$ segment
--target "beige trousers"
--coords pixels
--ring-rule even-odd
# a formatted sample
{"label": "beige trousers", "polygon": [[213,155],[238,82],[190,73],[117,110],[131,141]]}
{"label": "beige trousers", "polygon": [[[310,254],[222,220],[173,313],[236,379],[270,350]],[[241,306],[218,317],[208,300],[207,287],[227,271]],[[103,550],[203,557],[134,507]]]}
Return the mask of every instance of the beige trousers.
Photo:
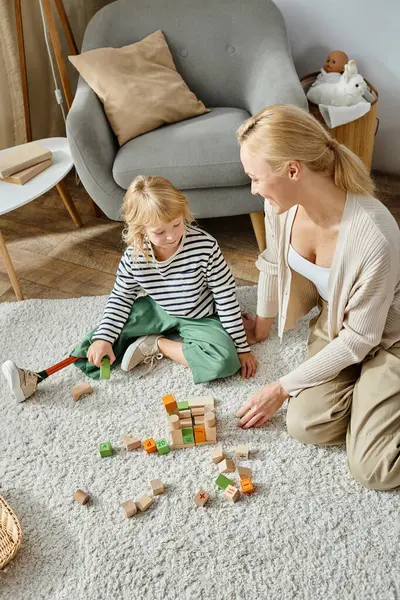
{"label": "beige trousers", "polygon": [[[354,478],[365,487],[378,490],[390,490],[400,487],[400,341],[387,350],[381,348],[373,355],[369,355],[360,363],[346,368],[334,379],[321,385],[301,391],[297,397],[290,398],[287,414],[287,427],[290,435],[302,443],[307,444],[330,445],[346,443],[349,469]],[[311,330],[308,343],[307,358],[315,355],[329,342],[327,326],[328,304],[320,299],[320,313],[309,322]]]}

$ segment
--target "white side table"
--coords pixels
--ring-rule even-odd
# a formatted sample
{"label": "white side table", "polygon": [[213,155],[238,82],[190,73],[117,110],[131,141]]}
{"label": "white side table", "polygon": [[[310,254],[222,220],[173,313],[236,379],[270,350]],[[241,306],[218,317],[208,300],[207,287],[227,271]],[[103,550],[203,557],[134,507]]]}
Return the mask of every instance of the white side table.
{"label": "white side table", "polygon": [[[8,183],[0,180],[0,215],[7,213],[26,204],[39,197],[52,188],[56,186],[59,193],[68,211],[77,227],[81,227],[83,224],[80,216],[71,198],[63,179],[67,173],[71,170],[73,163],[67,139],[61,137],[38,140],[41,145],[52,151],[53,164],[45,170],[23,185]],[[23,300],[23,295],[14,269],[2,233],[0,229],[0,253],[4,261],[7,272],[15,294],[18,300]],[[7,152],[16,148],[16,147],[0,151],[0,154]]]}

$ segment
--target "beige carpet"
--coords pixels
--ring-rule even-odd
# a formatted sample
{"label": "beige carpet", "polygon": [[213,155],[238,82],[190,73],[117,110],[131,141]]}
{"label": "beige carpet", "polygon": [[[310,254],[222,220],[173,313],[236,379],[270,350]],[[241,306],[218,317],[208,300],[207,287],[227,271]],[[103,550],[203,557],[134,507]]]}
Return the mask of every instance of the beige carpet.
{"label": "beige carpet", "polygon": [[[400,552],[399,494],[364,490],[348,474],[344,448],[304,447],[288,437],[285,425],[285,407],[261,430],[241,431],[235,427],[234,412],[250,394],[295,366],[304,354],[308,326],[305,320],[295,332],[289,333],[281,346],[274,331],[269,342],[254,348],[260,364],[256,378],[243,383],[239,376],[195,387],[187,370],[164,360],[150,376],[139,378],[143,370],[128,374],[116,369],[109,381],[94,381],[95,393],[74,403],[69,388],[83,377],[73,365],[45,381],[36,397],[17,406],[0,378],[0,494],[11,504],[21,521],[24,537],[21,551],[0,576],[0,598],[6,600],[45,600],[227,599],[388,600],[400,597],[398,569]],[[211,463],[209,446],[172,452],[166,456],[147,455],[142,451],[124,452],[121,438],[128,433],[159,439],[169,434],[160,396],[171,391],[182,401],[187,394],[212,394],[217,398],[218,438],[228,456],[232,455],[238,443],[249,443],[256,493],[232,506],[221,495],[214,482],[219,470]],[[72,300],[34,300],[0,305],[0,362],[8,358],[33,369],[42,369],[63,358],[88,329],[97,324],[106,298],[95,297]],[[119,502],[147,493],[152,478],[160,478],[169,487],[147,512],[125,521]],[[256,288],[240,288],[239,295],[244,309],[255,309]],[[202,510],[194,505],[193,494],[200,486],[210,492],[211,502]],[[72,493],[79,487],[91,493],[92,502],[84,508],[72,501]],[[99,458],[99,443],[110,439],[117,453],[111,458]]]}

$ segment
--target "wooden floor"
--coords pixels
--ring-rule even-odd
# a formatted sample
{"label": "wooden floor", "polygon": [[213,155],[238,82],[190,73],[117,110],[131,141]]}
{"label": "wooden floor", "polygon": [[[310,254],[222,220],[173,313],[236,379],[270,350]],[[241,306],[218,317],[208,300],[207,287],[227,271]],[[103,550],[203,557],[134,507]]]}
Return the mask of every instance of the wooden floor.
{"label": "wooden floor", "polygon": [[[123,249],[121,241],[122,224],[103,218],[95,218],[86,193],[82,185],[76,186],[74,175],[70,174],[66,181],[72,197],[84,223],[84,228],[76,229],[55,188],[40,198],[18,209],[0,217],[0,225],[25,298],[64,298],[108,294],[114,284],[115,274]],[[239,285],[252,285],[257,282],[258,272],[254,264],[258,254],[258,250],[249,216],[241,216],[215,219],[206,219],[199,221],[200,226],[208,231],[217,239]],[[378,191],[377,195],[393,213],[400,226],[400,178],[375,174]],[[0,257],[0,302],[16,301],[6,272],[4,264]]]}

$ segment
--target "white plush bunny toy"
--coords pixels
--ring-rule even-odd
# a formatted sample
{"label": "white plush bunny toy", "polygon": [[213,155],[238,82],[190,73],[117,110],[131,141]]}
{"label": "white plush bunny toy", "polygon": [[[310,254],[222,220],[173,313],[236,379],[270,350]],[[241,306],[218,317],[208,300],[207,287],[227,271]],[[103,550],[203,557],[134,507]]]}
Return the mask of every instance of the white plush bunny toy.
{"label": "white plush bunny toy", "polygon": [[363,95],[367,89],[367,85],[362,76],[358,73],[357,66],[354,60],[350,60],[344,67],[344,72],[340,77],[339,81],[335,83],[319,82],[317,81],[312,85],[307,93],[307,98],[312,102],[319,105],[320,104],[331,106],[349,106],[354,105],[360,102],[366,102]]}

